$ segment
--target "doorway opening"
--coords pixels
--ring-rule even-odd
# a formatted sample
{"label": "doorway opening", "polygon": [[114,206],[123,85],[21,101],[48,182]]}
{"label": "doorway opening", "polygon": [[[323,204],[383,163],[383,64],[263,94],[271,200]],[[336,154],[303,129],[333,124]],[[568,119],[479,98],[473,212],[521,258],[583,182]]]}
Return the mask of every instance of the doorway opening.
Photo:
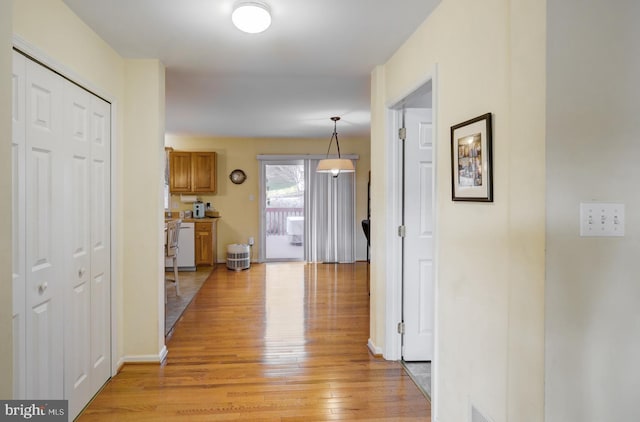
{"label": "doorway opening", "polygon": [[435,351],[436,337],[436,236],[435,214],[436,206],[436,135],[434,101],[434,78],[430,77],[424,83],[388,108],[390,149],[389,168],[394,169],[390,186],[390,197],[395,199],[390,215],[394,215],[392,227],[400,227],[399,233],[391,251],[391,272],[401,283],[387,285],[388,296],[392,298],[390,319],[388,327],[393,327],[389,335],[388,350],[390,358],[401,360],[408,373],[425,394],[432,398],[432,365],[436,359]]}
{"label": "doorway opening", "polygon": [[264,217],[263,228],[265,261],[300,261],[304,259],[305,231],[305,168],[303,160],[289,160],[278,162],[264,163]]}

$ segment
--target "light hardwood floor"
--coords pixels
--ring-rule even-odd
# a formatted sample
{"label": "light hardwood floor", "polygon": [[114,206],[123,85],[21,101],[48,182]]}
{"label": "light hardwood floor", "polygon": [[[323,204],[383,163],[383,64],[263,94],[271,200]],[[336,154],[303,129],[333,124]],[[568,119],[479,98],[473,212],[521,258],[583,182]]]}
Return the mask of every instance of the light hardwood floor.
{"label": "light hardwood floor", "polygon": [[79,421],[280,421],[430,421],[430,404],[398,363],[371,356],[366,346],[369,335],[369,297],[367,291],[367,263],[339,264],[274,263],[253,265],[248,271],[232,272],[220,265],[212,274],[182,317],[167,344],[169,355],[164,365],[125,365],[121,372],[111,380],[80,417]]}

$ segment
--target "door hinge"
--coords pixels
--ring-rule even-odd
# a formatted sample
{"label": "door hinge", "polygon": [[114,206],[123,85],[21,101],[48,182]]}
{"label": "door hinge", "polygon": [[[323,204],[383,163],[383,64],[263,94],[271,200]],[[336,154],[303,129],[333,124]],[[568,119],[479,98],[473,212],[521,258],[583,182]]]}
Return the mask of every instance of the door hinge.
{"label": "door hinge", "polygon": [[400,226],[398,226],[398,236],[404,238],[406,235],[406,226],[402,225]]}
{"label": "door hinge", "polygon": [[405,323],[403,322],[399,322],[397,326],[397,330],[399,334],[404,334],[405,332]]}
{"label": "door hinge", "polygon": [[406,138],[406,128],[402,127],[404,128],[399,128],[399,139],[401,140],[405,140]]}

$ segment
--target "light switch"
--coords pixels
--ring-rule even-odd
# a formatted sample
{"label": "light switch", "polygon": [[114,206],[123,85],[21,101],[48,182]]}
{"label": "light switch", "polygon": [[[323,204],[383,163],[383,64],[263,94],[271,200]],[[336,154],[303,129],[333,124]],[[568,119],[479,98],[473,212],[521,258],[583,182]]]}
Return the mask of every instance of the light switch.
{"label": "light switch", "polygon": [[618,203],[580,203],[580,236],[585,237],[620,237],[624,236],[625,230],[625,205]]}

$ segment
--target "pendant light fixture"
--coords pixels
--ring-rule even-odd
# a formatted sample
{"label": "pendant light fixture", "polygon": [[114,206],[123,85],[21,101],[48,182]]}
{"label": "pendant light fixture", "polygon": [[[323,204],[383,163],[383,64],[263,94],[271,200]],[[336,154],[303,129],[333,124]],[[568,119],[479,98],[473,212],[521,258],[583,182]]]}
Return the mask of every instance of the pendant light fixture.
{"label": "pendant light fixture", "polygon": [[237,28],[244,32],[254,34],[265,31],[271,25],[271,15],[268,5],[262,2],[254,1],[241,1],[236,4],[232,13],[232,22]]}
{"label": "pendant light fixture", "polygon": [[[331,119],[334,123],[334,129],[327,152],[326,158],[319,161],[315,172],[326,173],[331,173],[335,178],[341,173],[356,172],[352,160],[341,158],[337,130],[337,123],[340,119],[340,117],[331,117]],[[338,154],[338,158],[329,158],[329,154],[334,137],[336,142]]]}

